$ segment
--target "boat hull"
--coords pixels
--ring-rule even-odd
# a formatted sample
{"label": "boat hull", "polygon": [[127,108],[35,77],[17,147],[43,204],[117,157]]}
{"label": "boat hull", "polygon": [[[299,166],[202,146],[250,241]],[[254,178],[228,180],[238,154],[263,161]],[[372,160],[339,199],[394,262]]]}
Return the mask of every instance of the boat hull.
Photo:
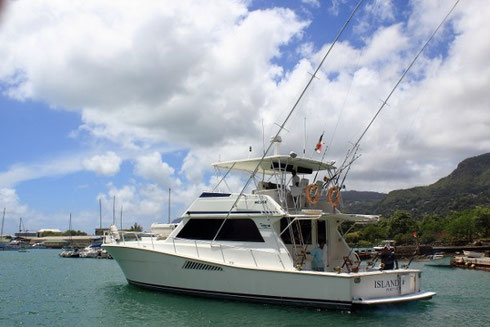
{"label": "boat hull", "polygon": [[447,257],[435,258],[431,259],[430,261],[426,263],[426,265],[433,266],[447,267],[451,267],[452,257],[448,256]]}
{"label": "boat hull", "polygon": [[[384,299],[382,303],[403,302],[423,298],[429,298],[436,294],[420,292],[417,278],[419,271],[402,273],[396,271],[359,274],[342,274],[311,272],[307,271],[254,269],[200,260],[199,259],[134,247],[127,247],[119,245],[105,245],[104,247],[117,261],[130,284],[151,289],[204,297],[220,298],[320,308],[350,310],[353,306],[372,305],[372,299]],[[409,294],[418,296],[420,298],[409,298]]]}

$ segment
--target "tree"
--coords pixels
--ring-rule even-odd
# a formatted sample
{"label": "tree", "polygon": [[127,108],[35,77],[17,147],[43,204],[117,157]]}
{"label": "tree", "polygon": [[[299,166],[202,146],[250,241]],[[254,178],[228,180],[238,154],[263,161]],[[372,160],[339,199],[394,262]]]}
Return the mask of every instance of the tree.
{"label": "tree", "polygon": [[419,238],[421,243],[426,244],[431,243],[437,240],[440,236],[443,230],[444,230],[445,222],[443,218],[437,214],[432,214],[430,215],[425,215],[418,225],[418,232]]}
{"label": "tree", "polygon": [[474,209],[475,217],[475,226],[476,230],[480,236],[485,238],[490,237],[490,207],[478,207]]}
{"label": "tree", "polygon": [[416,230],[417,226],[416,222],[411,215],[407,212],[397,210],[388,220],[388,233],[389,237],[394,237],[398,235],[402,235],[406,234],[410,235]]}
{"label": "tree", "polygon": [[86,236],[87,234],[88,233],[78,230],[68,230],[63,233],[64,236]]}
{"label": "tree", "polygon": [[471,210],[464,210],[466,211],[457,212],[453,213],[449,218],[449,222],[447,228],[447,230],[454,240],[459,241],[472,242],[475,235],[476,230],[475,225],[475,213]]}
{"label": "tree", "polygon": [[135,221],[134,225],[131,226],[129,230],[130,231],[142,232],[143,231],[143,227],[136,222]]}
{"label": "tree", "polygon": [[377,244],[381,242],[381,240],[386,239],[387,235],[386,226],[386,219],[381,221],[377,224],[370,224],[365,226],[361,231],[361,239],[367,241],[373,245]]}

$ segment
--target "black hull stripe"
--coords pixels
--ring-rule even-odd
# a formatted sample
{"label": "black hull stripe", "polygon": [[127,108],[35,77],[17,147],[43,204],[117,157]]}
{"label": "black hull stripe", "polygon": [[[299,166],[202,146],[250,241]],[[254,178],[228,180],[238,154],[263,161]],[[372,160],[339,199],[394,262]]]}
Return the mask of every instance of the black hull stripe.
{"label": "black hull stripe", "polygon": [[203,214],[219,214],[226,215],[231,214],[229,215],[238,214],[267,214],[273,212],[253,211],[231,211],[233,212],[225,211],[188,211],[185,213],[189,215],[194,214],[194,215]]}
{"label": "black hull stripe", "polygon": [[134,281],[128,279],[128,283],[137,286],[149,289],[174,293],[198,296],[202,297],[237,300],[265,303],[294,305],[298,306],[331,309],[351,309],[352,302],[310,299],[270,296],[251,294],[247,294],[233,293],[213,291],[192,289],[152,284]]}

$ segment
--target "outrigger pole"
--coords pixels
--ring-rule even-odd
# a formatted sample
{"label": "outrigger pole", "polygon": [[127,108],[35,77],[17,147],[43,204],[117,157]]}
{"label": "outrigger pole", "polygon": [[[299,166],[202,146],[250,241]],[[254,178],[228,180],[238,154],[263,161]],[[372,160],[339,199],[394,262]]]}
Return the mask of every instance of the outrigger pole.
{"label": "outrigger pole", "polygon": [[213,240],[214,241],[224,225],[224,224],[230,215],[232,210],[236,205],[253,178],[254,178],[259,168],[265,157],[271,148],[274,142],[280,134],[284,128],[287,122],[295,110],[297,106],[309,87],[318,72],[322,66],[327,57],[330,53],[333,47],[343,33],[345,29],[348,25],[354,15],[364,0],[360,0],[345,23],[344,24],[319,64],[309,80],[287,116],[281,125],[278,131],[269,144],[268,148],[265,150],[263,155],[257,164],[254,170],[242,189],[238,196],[231,207],[216,234]]}
{"label": "outrigger pole", "polygon": [[[412,67],[418,58],[423,52],[429,43],[433,38],[440,28],[442,26],[453,11],[460,0],[457,0],[441,22],[434,31],[424,45],[419,51],[414,58],[408,67],[401,76],[386,98],[361,135],[346,156],[342,164],[338,169],[339,175],[341,174],[346,167],[351,165],[356,158],[353,158],[346,166],[346,163],[351,156],[355,156],[358,147],[362,139],[377,117],[381,111],[385,106],[392,95],[404,78],[408,72]],[[337,180],[340,176],[337,176]],[[345,175],[344,178],[345,181]]]}

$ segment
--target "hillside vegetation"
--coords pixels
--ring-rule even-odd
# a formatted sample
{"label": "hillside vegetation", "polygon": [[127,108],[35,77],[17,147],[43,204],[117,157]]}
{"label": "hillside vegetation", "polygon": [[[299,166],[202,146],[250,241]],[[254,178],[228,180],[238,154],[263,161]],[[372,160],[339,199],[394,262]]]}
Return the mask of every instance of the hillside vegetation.
{"label": "hillside vegetation", "polygon": [[466,159],[460,163],[451,174],[428,186],[423,186],[402,190],[397,190],[386,194],[371,192],[343,192],[344,200],[344,212],[379,214],[383,215],[378,224],[354,227],[346,236],[348,243],[364,246],[369,246],[377,243],[383,239],[394,239],[400,244],[414,244],[416,240],[426,244],[441,243],[464,244],[473,242],[477,240],[488,241],[490,237],[490,153]]}
{"label": "hillside vegetation", "polygon": [[473,209],[479,206],[490,206],[490,153],[466,159],[460,163],[451,174],[428,186],[421,186],[408,189],[390,191],[385,197],[382,193],[368,192],[356,192],[360,193],[374,193],[368,200],[365,196],[356,198],[352,191],[344,198],[344,211],[378,214],[388,217],[398,210],[409,212],[413,217],[418,219],[428,214],[435,214],[446,216],[454,212]]}

